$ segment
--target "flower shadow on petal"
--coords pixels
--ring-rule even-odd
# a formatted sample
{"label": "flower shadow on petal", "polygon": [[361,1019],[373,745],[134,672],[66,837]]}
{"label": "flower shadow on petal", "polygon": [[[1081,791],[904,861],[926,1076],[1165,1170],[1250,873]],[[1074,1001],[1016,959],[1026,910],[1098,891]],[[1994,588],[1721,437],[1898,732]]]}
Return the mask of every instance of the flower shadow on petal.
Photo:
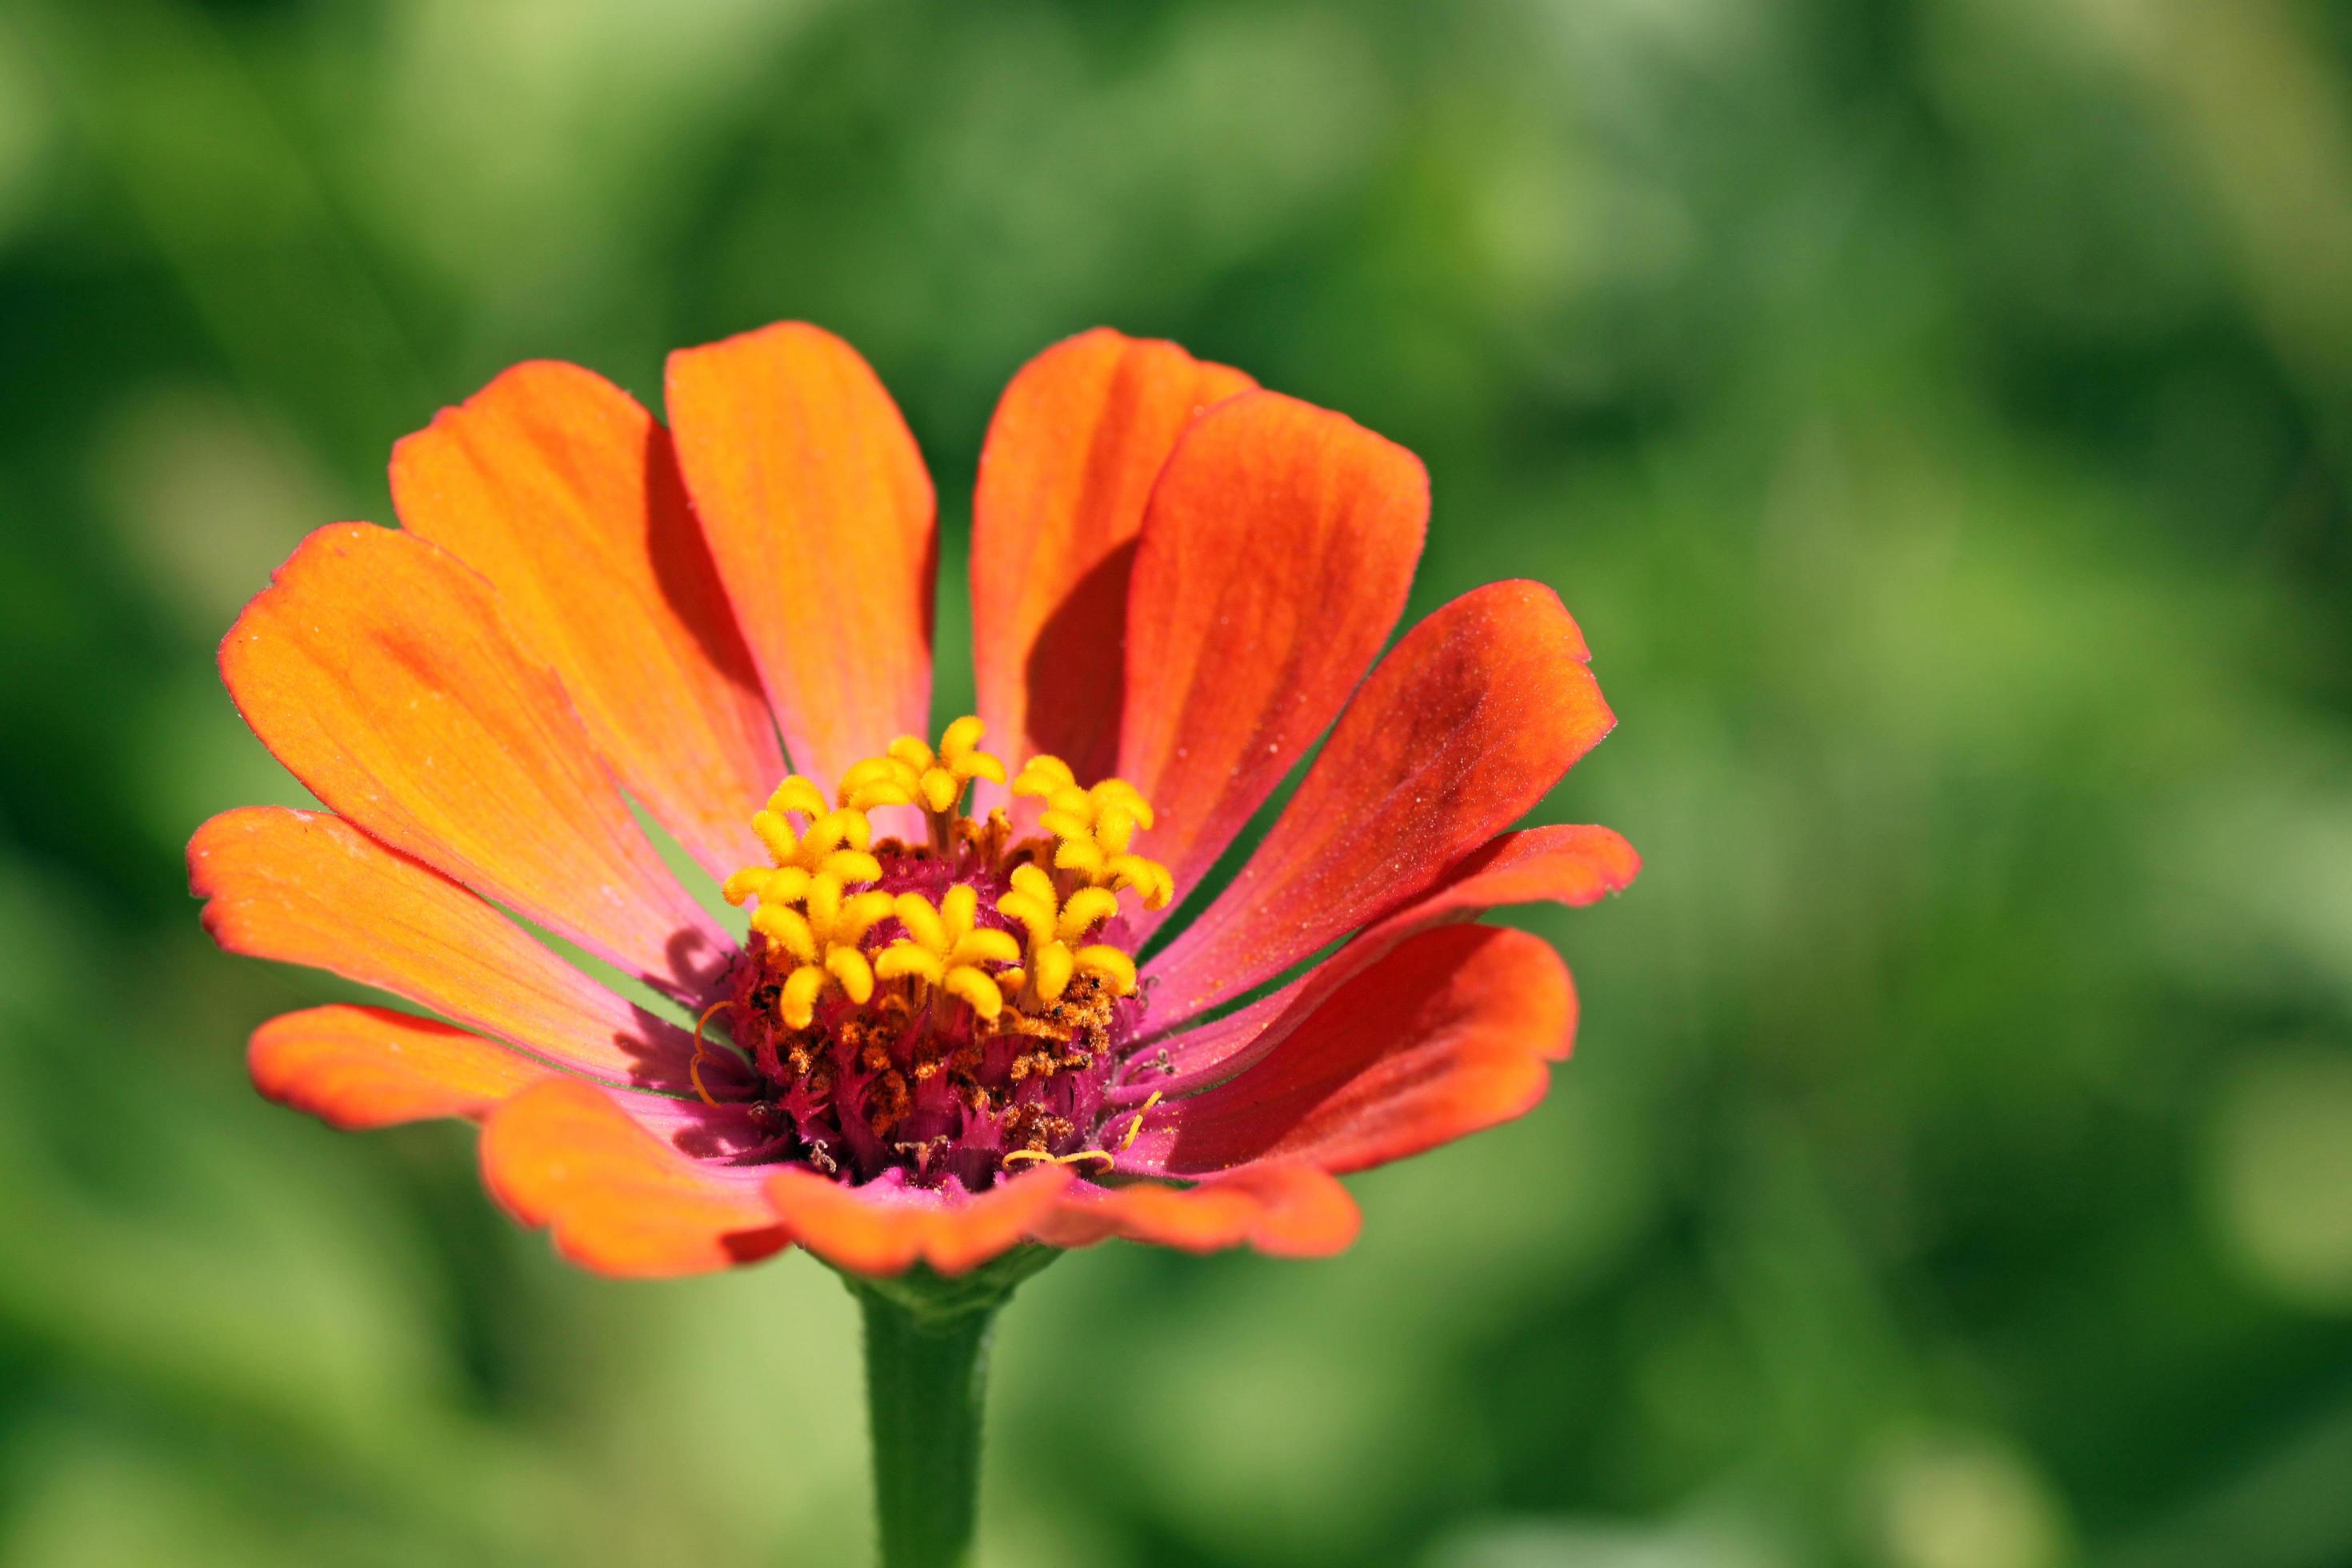
{"label": "flower shadow on petal", "polygon": [[1122,659],[1129,589],[1138,545],[1131,538],[1116,546],[1076,582],[1038,631],[1024,668],[1032,736],[1038,750],[1061,757],[1083,778],[1108,773],[1114,768],[1125,703]]}
{"label": "flower shadow on petal", "polygon": [[[754,694],[761,690],[757,671],[679,472],[674,442],[666,427],[656,422],[646,437],[647,549],[659,591],[713,665],[731,682]],[[687,526],[670,529],[664,524],[671,519],[682,520]]]}

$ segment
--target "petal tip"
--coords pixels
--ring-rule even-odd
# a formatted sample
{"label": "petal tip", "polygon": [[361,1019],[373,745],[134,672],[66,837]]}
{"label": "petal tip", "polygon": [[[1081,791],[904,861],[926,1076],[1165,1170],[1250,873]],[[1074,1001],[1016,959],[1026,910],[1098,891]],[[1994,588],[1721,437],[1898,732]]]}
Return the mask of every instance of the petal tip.
{"label": "petal tip", "polygon": [[508,1100],[487,1118],[478,1147],[484,1184],[495,1199],[521,1223],[549,1229],[559,1255],[588,1270],[621,1278],[665,1278],[710,1272],[759,1260],[783,1249],[789,1239],[751,1185],[725,1182],[630,1118],[607,1094],[580,1080],[551,1079]]}

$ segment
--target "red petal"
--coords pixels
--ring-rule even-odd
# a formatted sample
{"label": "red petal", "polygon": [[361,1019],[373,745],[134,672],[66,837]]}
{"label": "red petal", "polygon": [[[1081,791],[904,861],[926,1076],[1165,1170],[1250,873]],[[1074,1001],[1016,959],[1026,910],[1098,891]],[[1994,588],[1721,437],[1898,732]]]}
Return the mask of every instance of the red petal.
{"label": "red petal", "polygon": [[1170,1096],[1183,1094],[1232,1075],[1266,1054],[1328,994],[1423,930],[1477,916],[1492,908],[1540,900],[1581,907],[1629,886],[1640,868],[1639,857],[1622,837],[1605,826],[1573,826],[1540,827],[1500,836],[1456,867],[1432,891],[1366,929],[1329,958],[1289,985],[1223,1018],[1178,1036],[1168,1044],[1176,1075],[1150,1084]]}
{"label": "red petal", "polygon": [[1148,1183],[1108,1188],[1083,1183],[1073,1188],[1034,1234],[1048,1245],[1069,1247],[1089,1246],[1113,1237],[1203,1253],[1245,1243],[1266,1254],[1286,1257],[1323,1257],[1346,1249],[1360,1227],[1360,1214],[1343,1186],[1317,1167],[1297,1164],[1257,1164],[1186,1189]]}
{"label": "red petal", "polygon": [[640,830],[555,676],[519,647],[487,583],[423,539],[354,522],[312,533],[240,616],[220,648],[222,674],[245,719],[281,763],[336,813],[372,836],[661,987],[695,995],[735,945],[679,886]]}
{"label": "red petal", "polygon": [[543,362],[517,366],[394,447],[391,474],[394,500],[405,528],[441,545],[490,579],[519,637],[557,669],[594,742],[624,783],[716,878],[761,858],[748,819],[785,770],[765,700],[685,493],[668,434],[623,390],[577,365]]}
{"label": "red petal", "polygon": [[1589,656],[1580,631],[1550,590],[1532,582],[1501,582],[1475,590],[1432,614],[1397,644],[1351,703],[1267,839],[1223,895],[1154,962],[1153,1025],[1163,1028],[1255,986],[1354,928],[1423,891],[1452,865],[1528,810],[1615,722],[1585,663]]}
{"label": "red petal", "polygon": [[1179,436],[1203,408],[1255,384],[1243,372],[1193,359],[1174,343],[1133,339],[1097,328],[1047,349],[1013,377],[998,406],[981,457],[973,517],[971,580],[978,709],[995,749],[1015,763],[1039,752],[1058,755],[1088,782],[1118,766],[1129,578],[1147,497]]}
{"label": "red petal", "polygon": [[687,1158],[631,1118],[608,1092],[575,1079],[556,1079],[531,1088],[492,1111],[484,1127],[480,1153],[485,1180],[494,1195],[524,1224],[551,1227],[558,1251],[577,1264],[604,1274],[628,1277],[667,1277],[711,1271],[768,1257],[789,1243],[760,1192],[760,1168],[709,1165]]}
{"label": "red petal", "polygon": [[1200,416],[1177,444],[1148,504],[1135,561],[1127,628],[1126,697],[1119,772],[1154,805],[1158,823],[1138,847],[1171,867],[1181,889],[1201,876],[1339,710],[1397,622],[1422,545],[1430,500],[1425,472],[1413,455],[1339,415],[1270,392],[1248,392]]}
{"label": "red petal", "polygon": [[1177,1176],[1205,1174],[1262,1161],[1302,1160],[1333,1172],[1347,1172],[1400,1159],[1518,1115],[1540,1101],[1549,1079],[1548,1063],[1572,1031],[1575,1005],[1566,967],[1545,942],[1526,932],[1480,926],[1456,926],[1423,931],[1331,994],[1264,1060],[1213,1089],[1181,1101],[1164,1168]]}
{"label": "red petal", "polygon": [[789,321],[669,356],[667,397],[681,467],[715,561],[763,680],[793,766],[827,785],[854,762],[882,751],[896,735],[928,731],[935,564],[934,492],[917,447],[895,404],[869,367],[845,342],[814,327]]}
{"label": "red petal", "polygon": [[[208,901],[202,917],[208,932],[228,952],[320,968],[396,994],[571,1068],[614,1081],[686,1089],[691,1041],[685,1031],[623,1001],[557,957],[495,908],[432,869],[382,846],[332,816],[273,807],[247,807],[215,816],[199,829],[188,847],[191,889]],[[733,1058],[715,1057],[705,1079],[715,1089],[738,1080]]]}
{"label": "red petal", "polygon": [[252,1035],[247,1063],[257,1089],[270,1100],[313,1115],[343,1131],[359,1131],[444,1116],[478,1116],[556,1070],[504,1046],[438,1022],[379,1008],[336,1005],[313,1008],[273,1018]]}
{"label": "red petal", "polygon": [[1072,1177],[1067,1168],[1055,1166],[1024,1173],[977,1194],[904,1187],[883,1180],[853,1188],[799,1168],[782,1167],[769,1178],[767,1194],[793,1239],[830,1264],[863,1275],[896,1275],[920,1260],[943,1275],[963,1273],[1018,1245],[1053,1207]]}

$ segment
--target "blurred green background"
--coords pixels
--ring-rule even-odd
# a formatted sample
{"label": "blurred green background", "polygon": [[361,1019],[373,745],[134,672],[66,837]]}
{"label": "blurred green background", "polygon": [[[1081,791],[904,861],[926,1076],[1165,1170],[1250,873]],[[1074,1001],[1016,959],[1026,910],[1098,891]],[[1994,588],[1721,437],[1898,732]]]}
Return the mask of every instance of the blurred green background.
{"label": "blurred green background", "polygon": [[207,813],[297,795],[242,729],[211,668],[219,633],[307,529],[389,513],[389,444],[520,357],[574,358],[657,400],[664,351],[790,316],[845,333],[892,384],[941,480],[943,706],[969,690],[959,595],[971,465],[998,387],[1029,353],[1097,321],[1165,336],[1356,416],[1424,456],[1437,502],[1415,613],[1490,577],[1543,576],[1580,616],[1622,723],[1544,814],[1622,827],[1649,858],[1630,895],[1538,924],[1578,969],[1586,1011],[1578,1058],[1526,1121],[1354,1184],[1369,1224],[1351,1254],[1321,1265],[1106,1248],[1066,1260],[1023,1292],[1002,1332],[985,1528],[992,1564],[1406,1564],[1424,1568],[2315,1568],[2352,1559],[2352,10],[2298,0],[1519,0],[1179,5],[595,0],[216,5],[0,0],[0,1564],[856,1563],[869,1542],[853,1312],[837,1282],[800,1257],[721,1279],[625,1286],[570,1272],[481,1197],[463,1128],[342,1138],[257,1099],[240,1064],[250,1026],[331,986],[212,951],[185,895],[181,847]]}

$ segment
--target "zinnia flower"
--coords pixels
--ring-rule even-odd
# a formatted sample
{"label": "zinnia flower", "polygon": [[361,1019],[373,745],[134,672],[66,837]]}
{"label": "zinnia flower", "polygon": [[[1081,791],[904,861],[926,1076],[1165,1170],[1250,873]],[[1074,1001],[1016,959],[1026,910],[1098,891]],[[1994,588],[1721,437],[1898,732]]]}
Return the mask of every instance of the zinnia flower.
{"label": "zinnia flower", "polygon": [[[611,1274],[675,1275],[753,1260],[795,1242],[853,1274],[968,1270],[1025,1241],[1075,1247],[1107,1238],[1313,1256],[1347,1246],[1359,1216],[1336,1175],[1412,1154],[1528,1110],[1570,1046],[1576,1006],[1561,960],[1529,933],[1467,922],[1490,907],[1540,899],[1583,905],[1631,880],[1638,860],[1614,832],[1587,826],[1507,831],[1612,725],[1578,627],[1547,587],[1494,583],[1433,611],[1379,658],[1403,608],[1429,511],[1423,465],[1391,441],[1168,344],[1095,331],[1046,351],[1013,381],[988,431],[973,510],[971,595],[979,711],[929,742],[935,496],[908,427],[870,368],[837,338],[789,322],[671,357],[667,430],[614,385],[568,363],[523,363],[394,448],[391,481],[401,529],[340,523],[309,536],[227,634],[220,668],[253,731],[327,809],[239,808],[205,824],[189,850],[206,928],[229,951],[328,970],[438,1016],[340,1004],[275,1017],[252,1037],[249,1066],[263,1093],[347,1129],[447,1115],[478,1118],[487,1185],[576,1262]],[[1254,857],[1178,931],[1175,918],[1236,837],[1327,729],[1323,747]],[[751,914],[740,942],[672,869],[688,859]],[[547,934],[648,984],[672,1005],[635,1004],[564,957]]]}

